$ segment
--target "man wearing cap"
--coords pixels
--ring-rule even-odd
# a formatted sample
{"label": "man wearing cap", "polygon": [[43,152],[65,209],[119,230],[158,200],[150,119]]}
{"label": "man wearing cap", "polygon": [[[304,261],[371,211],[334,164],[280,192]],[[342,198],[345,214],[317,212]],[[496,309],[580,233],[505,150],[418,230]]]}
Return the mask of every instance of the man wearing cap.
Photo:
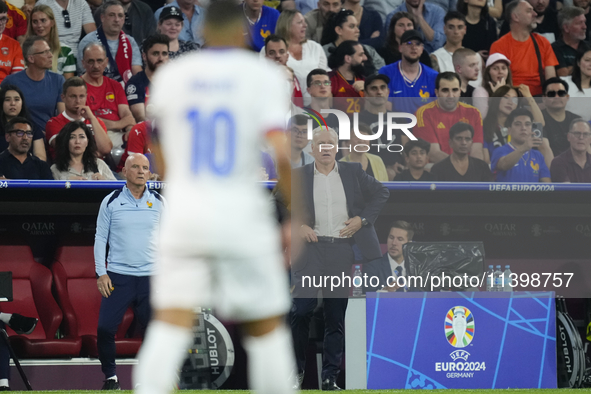
{"label": "man wearing cap", "polygon": [[175,0],[158,9],[155,13],[155,19],[158,20],[164,8],[171,7],[175,7],[181,11],[183,19],[183,27],[179,36],[179,40],[195,42],[203,47],[204,41],[202,34],[202,28],[205,12],[203,8],[196,4],[194,0]]}
{"label": "man wearing cap", "polygon": [[[386,135],[387,113],[391,104],[388,100],[390,92],[388,86],[390,80],[388,76],[381,74],[377,74],[369,77],[365,80],[365,91],[364,108],[359,115],[359,122],[368,125],[375,135],[380,129],[380,117],[382,126],[382,135],[379,140],[375,141],[371,145],[370,153],[376,154],[381,157],[386,167],[390,182],[397,174],[402,171],[404,166],[404,160],[399,147],[392,145],[397,144],[403,146],[409,141],[408,137],[399,129],[392,130],[392,139],[388,141]],[[409,119],[394,120],[401,123],[408,123]]]}
{"label": "man wearing cap", "polygon": [[[124,33],[133,37],[137,43],[141,44],[145,39],[156,31],[156,22],[154,19],[154,13],[148,4],[140,0],[121,0],[125,14],[125,21],[122,29]],[[101,17],[100,6],[94,13],[94,18],[97,26],[101,26]]]}
{"label": "man wearing cap", "polygon": [[503,53],[511,62],[511,69],[513,76],[513,85],[518,87],[521,83],[529,86],[532,96],[541,96],[543,79],[548,79],[556,76],[555,66],[559,65],[558,61],[548,40],[538,33],[532,33],[537,25],[535,20],[537,15],[530,3],[524,0],[514,0],[505,7],[506,21],[510,21],[510,33],[506,34],[491,45],[490,53]]}
{"label": "man wearing cap", "polygon": [[142,60],[140,50],[134,38],[122,31],[125,20],[125,13],[122,3],[118,0],[107,0],[100,8],[102,25],[94,32],[87,34],[80,42],[78,47],[77,66],[80,75],[85,71],[82,62],[84,50],[88,44],[95,42],[100,42],[106,50],[108,61],[107,66],[104,71],[106,76],[119,82],[124,86],[127,81],[134,75],[142,70]]}
{"label": "man wearing cap", "polygon": [[[435,96],[435,81],[438,73],[434,70],[420,63],[419,59],[424,49],[424,40],[422,34],[416,30],[408,30],[402,34],[399,50],[402,56],[401,60],[381,68],[378,73],[388,76],[390,79],[389,87],[390,93],[390,97],[401,97],[406,98],[403,100],[395,100],[393,104],[397,111],[414,113],[418,107],[427,103],[431,97]],[[412,100],[406,99],[414,97],[420,99]]]}
{"label": "man wearing cap", "polygon": [[387,34],[392,17],[398,12],[407,12],[413,15],[417,21],[417,30],[423,33],[426,38],[424,44],[427,51],[431,53],[443,46],[445,42],[444,27],[444,23],[445,11],[440,6],[424,0],[405,0],[402,4],[387,16],[385,24],[385,34]]}
{"label": "man wearing cap", "polygon": [[264,45],[265,38],[274,33],[278,17],[279,17],[279,12],[273,8],[263,5],[263,0],[245,0],[242,6],[247,25],[250,29],[251,43],[252,47],[256,52],[260,52]]}
{"label": "man wearing cap", "polygon": [[437,100],[421,107],[416,111],[417,125],[412,129],[415,137],[423,139],[431,144],[429,155],[430,162],[436,163],[445,159],[453,152],[449,144],[449,132],[451,127],[458,122],[469,123],[474,129],[473,141],[470,151],[470,156],[483,160],[483,128],[482,119],[478,110],[474,107],[459,101],[461,90],[461,80],[458,74],[453,72],[445,72],[437,75],[435,92]]}

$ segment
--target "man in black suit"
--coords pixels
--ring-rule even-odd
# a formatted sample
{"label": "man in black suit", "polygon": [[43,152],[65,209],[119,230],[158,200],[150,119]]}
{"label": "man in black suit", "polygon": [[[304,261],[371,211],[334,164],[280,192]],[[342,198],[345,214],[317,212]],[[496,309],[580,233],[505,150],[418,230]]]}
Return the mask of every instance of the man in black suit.
{"label": "man in black suit", "polygon": [[[302,182],[301,201],[293,203],[293,213],[302,224],[298,231],[305,244],[299,257],[292,263],[293,304],[290,317],[298,370],[296,385],[302,384],[305,367],[305,359],[312,313],[317,304],[318,287],[310,285],[310,278],[319,279],[324,276],[351,277],[351,266],[355,260],[351,244],[356,244],[367,261],[378,258],[381,253],[377,236],[373,224],[389,196],[389,190],[372,177],[366,174],[359,163],[336,162],[335,158],[339,138],[333,129],[324,127],[315,129],[313,133],[312,149],[315,162],[294,170],[294,177]],[[322,390],[341,390],[336,384],[344,349],[344,321],[349,292],[349,282],[332,289],[329,282],[322,290],[324,302],[324,320],[325,324],[322,375]]]}
{"label": "man in black suit", "polygon": [[[387,252],[381,257],[363,266],[364,275],[365,273],[369,279],[373,276],[379,278],[379,284],[375,287],[369,286],[365,288],[365,292],[373,292],[382,289],[389,291],[406,291],[408,287],[400,289],[392,278],[389,282],[387,277],[407,277],[408,267],[405,265],[403,253],[403,245],[412,240],[414,232],[410,223],[403,221],[396,221],[391,224],[389,234],[387,240]],[[369,285],[370,281],[368,278],[367,282]]]}

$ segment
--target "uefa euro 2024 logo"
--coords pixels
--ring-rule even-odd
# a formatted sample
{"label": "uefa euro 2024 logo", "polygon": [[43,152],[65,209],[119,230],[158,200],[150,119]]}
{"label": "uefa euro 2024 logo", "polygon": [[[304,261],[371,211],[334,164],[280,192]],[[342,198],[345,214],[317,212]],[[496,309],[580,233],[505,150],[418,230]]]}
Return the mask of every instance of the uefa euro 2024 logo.
{"label": "uefa euro 2024 logo", "polygon": [[457,306],[452,308],[447,312],[445,320],[445,334],[448,342],[456,348],[463,348],[469,345],[473,341],[475,327],[473,315],[468,308],[461,306]]}

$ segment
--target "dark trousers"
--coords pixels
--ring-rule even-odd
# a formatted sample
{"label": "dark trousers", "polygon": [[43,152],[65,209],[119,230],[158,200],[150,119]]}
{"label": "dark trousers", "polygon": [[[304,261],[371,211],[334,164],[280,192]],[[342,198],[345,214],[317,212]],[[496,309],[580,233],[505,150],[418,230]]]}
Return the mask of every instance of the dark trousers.
{"label": "dark trousers", "polygon": [[[10,369],[9,365],[10,359],[10,355],[8,347],[4,340],[0,338],[0,379],[10,379]],[[2,322],[0,322],[0,329],[5,329],[6,325]]]}
{"label": "dark trousers", "polygon": [[[290,322],[291,326],[298,373],[303,373],[305,369],[310,323],[317,301],[318,288],[308,287],[303,287],[302,276],[316,276],[333,275],[341,277],[343,273],[350,276],[351,265],[355,259],[350,243],[307,243],[300,259],[293,267],[293,282],[295,286],[293,294],[293,303],[290,315]],[[340,370],[344,349],[344,323],[346,310],[348,302],[349,287],[342,287],[330,292],[330,288],[322,289],[324,306],[324,331],[322,379],[336,378]]]}
{"label": "dark trousers", "polygon": [[115,335],[127,309],[131,305],[134,311],[137,322],[142,328],[145,328],[150,318],[150,276],[140,277],[107,272],[112,282],[114,289],[108,298],[103,297],[101,303],[97,333],[97,343],[99,359],[106,378],[116,375],[116,366],[115,362],[116,354]]}

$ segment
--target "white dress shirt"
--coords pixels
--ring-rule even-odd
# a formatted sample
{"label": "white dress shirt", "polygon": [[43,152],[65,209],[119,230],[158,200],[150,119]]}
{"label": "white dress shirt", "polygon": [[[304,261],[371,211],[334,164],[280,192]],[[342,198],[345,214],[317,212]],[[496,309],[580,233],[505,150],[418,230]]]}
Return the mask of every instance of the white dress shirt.
{"label": "white dress shirt", "polygon": [[315,213],[315,218],[314,231],[317,236],[340,237],[340,231],[347,226],[343,223],[349,219],[347,211],[346,201],[346,197],[342,181],[338,171],[338,165],[336,161],[333,170],[327,175],[320,173],[314,164],[313,194]]}
{"label": "white dress shirt", "polygon": [[404,265],[404,260],[399,264],[388,254],[388,258],[391,268],[393,277],[395,275],[395,271],[397,267],[401,267],[402,270],[400,275],[406,277],[406,271]]}

